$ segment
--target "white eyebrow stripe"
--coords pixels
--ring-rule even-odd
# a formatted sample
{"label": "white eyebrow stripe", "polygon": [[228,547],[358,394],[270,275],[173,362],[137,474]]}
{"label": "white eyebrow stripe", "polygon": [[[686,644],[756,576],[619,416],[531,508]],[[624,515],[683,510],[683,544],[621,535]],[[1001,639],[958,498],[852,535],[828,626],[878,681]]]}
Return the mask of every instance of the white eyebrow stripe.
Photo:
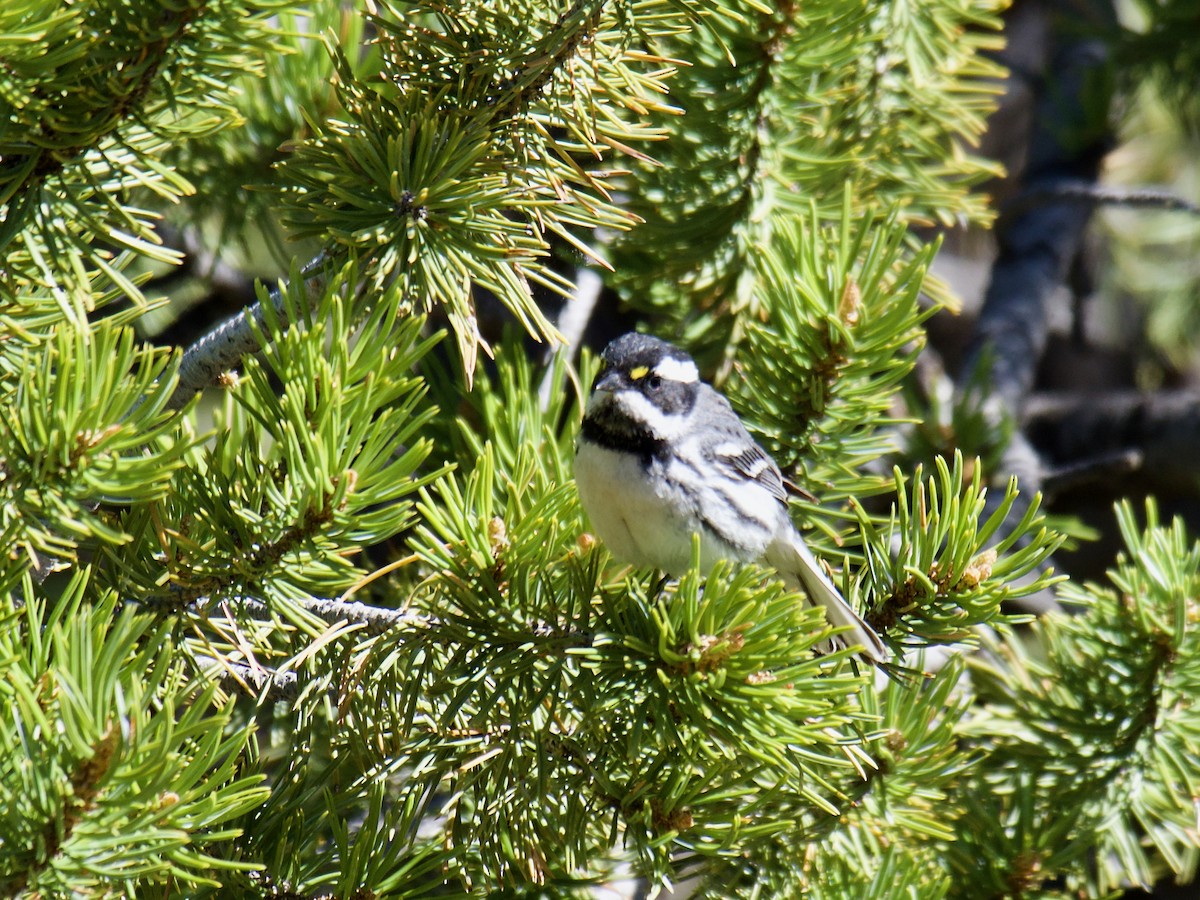
{"label": "white eyebrow stripe", "polygon": [[698,368],[691,360],[666,357],[659,362],[653,369],[653,373],[666,380],[688,384],[697,382],[699,378]]}

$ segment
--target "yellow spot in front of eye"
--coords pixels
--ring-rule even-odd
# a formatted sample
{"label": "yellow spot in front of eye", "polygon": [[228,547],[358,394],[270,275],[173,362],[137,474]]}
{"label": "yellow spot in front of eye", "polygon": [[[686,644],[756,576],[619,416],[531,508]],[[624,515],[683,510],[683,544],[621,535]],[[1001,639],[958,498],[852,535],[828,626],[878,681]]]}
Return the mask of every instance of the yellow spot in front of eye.
{"label": "yellow spot in front of eye", "polygon": [[645,366],[640,366],[633,368],[630,372],[630,378],[636,381],[644,378],[649,372],[649,367]]}

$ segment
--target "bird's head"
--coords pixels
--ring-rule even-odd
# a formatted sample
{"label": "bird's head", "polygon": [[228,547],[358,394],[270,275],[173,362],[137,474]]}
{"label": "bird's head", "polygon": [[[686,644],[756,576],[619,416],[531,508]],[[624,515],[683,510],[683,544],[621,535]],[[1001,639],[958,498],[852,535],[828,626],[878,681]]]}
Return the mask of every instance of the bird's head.
{"label": "bird's head", "polygon": [[644,334],[630,333],[611,341],[602,354],[602,366],[593,383],[585,417],[595,424],[613,431],[642,434],[658,440],[667,440],[679,434],[695,402],[701,384],[696,364],[686,353],[668,342]]}

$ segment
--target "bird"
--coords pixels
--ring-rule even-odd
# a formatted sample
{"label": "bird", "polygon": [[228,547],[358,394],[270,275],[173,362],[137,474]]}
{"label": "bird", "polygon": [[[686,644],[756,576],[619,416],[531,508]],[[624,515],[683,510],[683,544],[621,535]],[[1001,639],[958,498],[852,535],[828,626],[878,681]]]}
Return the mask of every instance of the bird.
{"label": "bird", "polygon": [[682,574],[691,566],[693,535],[699,534],[701,564],[706,570],[718,559],[767,564],[776,570],[786,587],[803,590],[810,601],[823,607],[830,624],[845,631],[838,637],[869,663],[885,663],[890,655],[879,635],[848,604],[817,561],[788,516],[786,485],[777,464],[750,434],[726,397],[701,379],[695,362],[685,351],[662,339],[639,333],[628,333],[607,344],[588,397],[576,443],[575,476],[580,500],[596,534],[617,560],[638,567],[652,567],[674,577]]}

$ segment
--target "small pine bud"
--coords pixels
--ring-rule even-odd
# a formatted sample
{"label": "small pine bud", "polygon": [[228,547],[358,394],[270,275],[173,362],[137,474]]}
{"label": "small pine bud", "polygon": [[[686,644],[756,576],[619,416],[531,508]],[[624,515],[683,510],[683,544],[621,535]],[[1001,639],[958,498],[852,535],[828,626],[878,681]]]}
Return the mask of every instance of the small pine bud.
{"label": "small pine bud", "polygon": [[493,517],[488,524],[488,538],[493,558],[499,557],[510,545],[504,520],[500,517]]}
{"label": "small pine bud", "polygon": [[852,276],[847,279],[838,307],[838,317],[848,326],[852,327],[859,323],[861,307],[861,290]]}
{"label": "small pine bud", "polygon": [[958,586],[962,589],[973,589],[991,576],[993,566],[997,558],[996,551],[988,549],[973,560],[963,573]]}

